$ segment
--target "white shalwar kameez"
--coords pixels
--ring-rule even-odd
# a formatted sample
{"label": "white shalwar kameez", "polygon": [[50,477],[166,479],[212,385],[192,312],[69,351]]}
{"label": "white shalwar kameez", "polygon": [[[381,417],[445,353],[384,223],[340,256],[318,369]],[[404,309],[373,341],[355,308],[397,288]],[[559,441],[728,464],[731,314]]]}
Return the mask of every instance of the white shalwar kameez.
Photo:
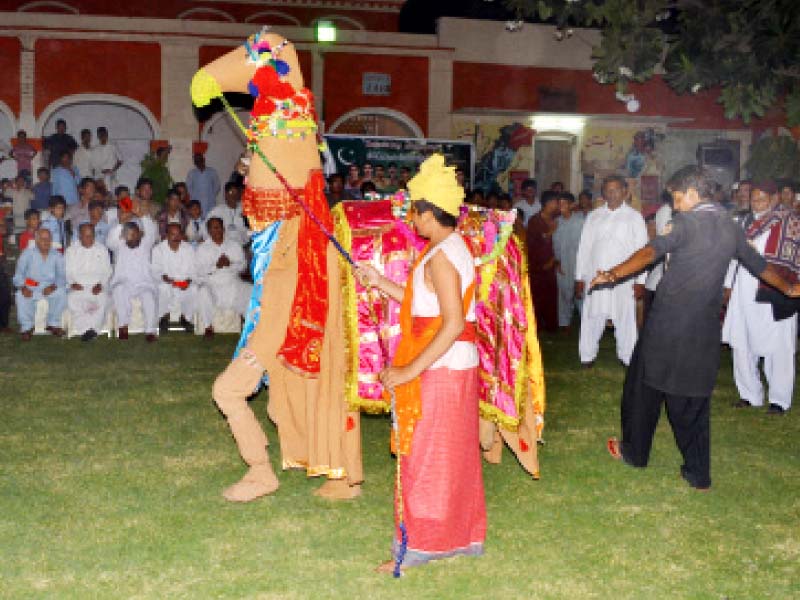
{"label": "white shalwar kameez", "polygon": [[581,316],[581,326],[579,344],[579,355],[582,363],[594,362],[599,350],[599,342],[604,332],[607,320],[611,319],[614,325],[618,358],[627,366],[637,340],[636,305],[633,289],[634,283],[644,284],[646,274],[642,273],[610,288],[597,289],[589,293],[591,280],[601,271],[607,270],[626,260],[629,256],[643,247],[649,241],[643,216],[637,211],[624,203],[615,210],[611,210],[604,204],[591,212],[586,219],[578,249],[575,279],[584,282],[584,299]]}
{"label": "white shalwar kameez", "polygon": [[[764,371],[769,387],[769,403],[778,405],[787,411],[791,406],[795,374],[795,357],[797,337],[797,315],[778,321],[773,318],[772,304],[755,302],[759,280],[733,261],[724,286],[732,289],[723,327],[723,341],[733,348],[734,378],[740,397],[754,406],[762,406],[764,402],[764,391],[758,368],[759,357],[764,357]],[[771,230],[767,230],[751,242],[762,256]]]}
{"label": "white shalwar kameez", "polygon": [[[169,314],[172,306],[177,305],[183,316],[190,321],[194,318],[197,302],[197,269],[195,251],[189,242],[180,242],[177,250],[172,250],[169,246],[168,241],[164,240],[154,247],[152,254],[152,272],[158,286],[158,314],[163,317]],[[184,288],[163,281],[164,275],[177,282],[191,282]]]}
{"label": "white shalwar kameez", "polygon": [[[89,330],[101,331],[105,322],[109,301],[109,289],[108,285],[112,272],[108,249],[97,241],[88,249],[79,242],[75,242],[66,250],[66,258],[67,302],[71,317],[72,328],[80,335]],[[91,291],[98,283],[101,287],[100,293],[95,294]],[[70,288],[74,284],[79,284],[84,288],[78,291]]]}
{"label": "white shalwar kameez", "polygon": [[137,248],[129,248],[121,237],[122,225],[115,225],[107,236],[106,245],[114,254],[114,271],[110,284],[113,303],[117,318],[117,327],[127,327],[130,321],[132,300],[137,297],[142,305],[145,333],[154,335],[157,331],[156,298],[157,287],[152,274],[150,260],[152,246],[143,237]]}
{"label": "white shalwar kameez", "polygon": [[207,231],[207,224],[210,219],[216,217],[222,220],[226,240],[236,242],[243,246],[248,242],[248,230],[241,211],[241,207],[231,208],[226,204],[214,206],[206,216],[204,229]]}
{"label": "white shalwar kameez", "polygon": [[[577,253],[585,218],[581,212],[574,212],[568,219],[558,218],[557,226],[552,238],[555,257],[559,264],[559,268],[556,273],[558,292],[558,323],[560,327],[569,327],[576,307],[575,288]],[[579,309],[582,303],[578,303]]]}
{"label": "white shalwar kameez", "polygon": [[[252,290],[252,285],[242,280],[239,274],[245,268],[245,256],[241,246],[237,242],[225,240],[219,245],[209,239],[199,245],[196,250],[198,278],[200,284],[198,296],[198,306],[202,330],[212,326],[214,314],[218,309],[231,309],[241,317],[246,314]],[[217,268],[217,262],[223,254],[230,260],[230,266]]]}

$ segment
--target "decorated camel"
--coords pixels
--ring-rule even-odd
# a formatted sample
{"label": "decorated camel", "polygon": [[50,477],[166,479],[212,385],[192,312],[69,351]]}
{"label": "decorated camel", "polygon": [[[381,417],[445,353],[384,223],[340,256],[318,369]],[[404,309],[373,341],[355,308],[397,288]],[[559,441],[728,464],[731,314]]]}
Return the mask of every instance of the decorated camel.
{"label": "decorated camel", "polygon": [[[247,135],[251,161],[241,208],[252,230],[254,288],[244,328],[233,360],[217,379],[211,394],[227,419],[242,458],[250,468],[241,480],[224,491],[227,500],[245,502],[276,491],[279,485],[267,455],[267,439],[246,399],[264,382],[269,386],[268,415],[277,425],[282,469],[299,469],[328,480],[315,493],[331,499],[358,497],[363,477],[361,454],[360,411],[383,412],[391,408],[376,375],[391,362],[398,339],[398,305],[363,288],[352,274],[352,262],[368,262],[401,284],[422,244],[404,218],[409,202],[403,193],[382,201],[342,203],[331,214],[325,197],[313,96],[305,86],[295,49],[289,40],[265,28],[225,55],[198,70],[190,88],[194,105],[203,106],[218,98]],[[541,362],[522,246],[513,233],[513,213],[477,210],[464,211],[459,228],[476,257],[479,286],[478,310],[478,344],[481,360],[481,442],[488,462],[499,462],[504,440],[530,475],[539,478],[537,444],[543,427],[544,391]],[[255,98],[249,124],[240,123],[223,95],[227,92],[248,92]]]}

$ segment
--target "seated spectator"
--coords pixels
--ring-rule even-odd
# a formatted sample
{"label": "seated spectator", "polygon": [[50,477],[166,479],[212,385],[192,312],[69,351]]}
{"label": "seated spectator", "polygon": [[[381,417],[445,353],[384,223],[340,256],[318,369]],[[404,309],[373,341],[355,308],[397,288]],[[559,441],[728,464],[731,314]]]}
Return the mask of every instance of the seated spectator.
{"label": "seated spectator", "polygon": [[348,169],[348,176],[344,186],[344,190],[351,195],[352,199],[360,199],[361,197],[360,193],[361,181],[358,165],[351,164]]}
{"label": "seated spectator", "polygon": [[398,189],[407,189],[407,184],[411,177],[411,171],[409,167],[403,166],[400,171],[400,175],[398,183]]}
{"label": "seated spectator", "polygon": [[25,211],[25,230],[20,234],[18,245],[20,253],[25,250],[30,246],[35,245],[35,234],[40,225],[40,212],[36,209],[32,208]]}
{"label": "seated spectator", "polygon": [[565,187],[563,183],[564,182],[559,181],[555,181],[551,183],[550,189],[558,194],[564,193]]}
{"label": "seated spectator", "polygon": [[209,238],[197,247],[196,255],[199,290],[198,304],[201,326],[206,337],[212,337],[214,332],[212,325],[214,314],[218,309],[231,309],[243,318],[246,314],[252,289],[252,285],[243,281],[239,275],[245,266],[245,256],[241,246],[236,242],[225,239],[225,231],[223,221],[217,217],[211,217],[206,223]]}
{"label": "seated spectator", "polygon": [[25,130],[19,130],[17,134],[17,139],[9,155],[17,162],[17,175],[21,176],[25,179],[27,184],[30,185],[32,174],[32,161],[39,152],[27,141],[27,134]]}
{"label": "seated spectator", "polygon": [[41,299],[46,299],[48,304],[47,331],[58,337],[64,336],[64,332],[61,326],[62,316],[66,305],[65,268],[63,257],[52,248],[52,238],[49,230],[40,227],[36,234],[35,246],[26,250],[20,255],[13,280],[14,285],[17,289],[15,297],[18,320],[23,341],[30,341],[35,323],[36,304]]}
{"label": "seated spectator", "polygon": [[139,201],[140,209],[138,212],[139,216],[147,215],[151,219],[157,216],[160,207],[153,201],[153,182],[149,178],[141,177],[137,182],[134,196]]}
{"label": "seated spectator", "polygon": [[68,287],[67,302],[74,329],[81,334],[82,341],[89,341],[95,338],[105,322],[108,305],[108,282],[112,273],[108,250],[95,240],[94,227],[89,223],[82,223],[78,229],[79,241],[71,245],[66,252],[66,279]]}
{"label": "seated spectator", "polygon": [[51,197],[49,205],[49,215],[41,221],[41,227],[50,231],[52,243],[53,247],[57,249],[63,254],[64,250],[68,244],[71,234],[70,224],[65,220],[66,207],[66,203],[63,197],[55,195]]}
{"label": "seated spectator", "polygon": [[94,196],[96,189],[94,179],[90,177],[85,177],[80,180],[79,189],[79,199],[77,203],[72,205],[68,205],[67,212],[67,218],[71,223],[73,232],[77,233],[77,227],[82,223],[89,221],[89,204],[94,200]]}
{"label": "seated spectator", "polygon": [[19,231],[23,230],[25,226],[25,213],[31,206],[33,195],[32,191],[28,188],[26,180],[23,175],[18,175],[14,181],[14,185],[10,193],[13,205],[13,212],[14,230]]}
{"label": "seated spectator", "polygon": [[99,244],[105,246],[106,240],[110,227],[108,223],[103,218],[105,213],[104,204],[98,201],[92,201],[89,205],[89,224],[92,224],[95,241]]}
{"label": "seated spectator", "polygon": [[169,328],[169,313],[173,304],[177,304],[181,310],[180,324],[187,333],[192,333],[194,328],[191,322],[195,312],[197,301],[197,273],[195,251],[191,244],[183,241],[184,233],[179,224],[172,223],[167,226],[167,238],[154,247],[152,254],[152,273],[158,284],[158,314],[160,318],[159,326],[163,334]]}
{"label": "seated spectator", "polygon": [[497,192],[491,191],[485,196],[485,206],[490,209],[497,209],[499,205],[500,196]]}
{"label": "seated spectator", "polygon": [[46,210],[49,205],[49,201],[52,194],[52,186],[50,182],[50,173],[47,168],[42,167],[37,170],[37,176],[38,182],[32,187],[33,197],[30,207],[38,210]]}
{"label": "seated spectator", "polygon": [[202,207],[199,201],[193,199],[189,204],[189,222],[186,231],[186,240],[195,245],[203,241],[205,229],[204,222],[202,216]]}
{"label": "seated spectator", "polygon": [[181,229],[185,230],[188,225],[189,219],[188,215],[181,205],[179,193],[174,187],[167,192],[166,205],[164,209],[160,211],[157,220],[160,239],[163,240],[167,237],[167,225],[174,223],[180,225]]}
{"label": "seated spectator", "polygon": [[222,220],[225,231],[225,238],[226,240],[238,243],[243,246],[247,244],[248,240],[248,230],[243,217],[240,203],[242,191],[241,187],[234,182],[226,182],[224,190],[224,204],[215,206],[206,216],[206,223],[210,217],[216,217]]}
{"label": "seated spectator", "polygon": [[578,210],[582,212],[585,218],[593,208],[593,200],[592,193],[588,190],[584,190],[579,193],[578,199]]}
{"label": "seated spectator", "polygon": [[785,208],[791,210],[795,209],[795,204],[796,186],[790,181],[784,181],[779,182],[778,186],[779,194],[779,203]]}
{"label": "seated spectator", "polygon": [[127,186],[117,186],[114,191],[114,205],[107,208],[105,214],[104,219],[109,226],[112,227],[120,222],[119,219],[119,207],[123,202],[132,205],[132,200]]}
{"label": "seated spectator", "polygon": [[156,341],[157,322],[156,311],[156,282],[153,278],[150,263],[151,247],[142,243],[143,233],[142,229],[136,221],[128,221],[123,225],[117,224],[109,232],[107,239],[107,247],[114,253],[115,259],[114,271],[110,284],[112,300],[118,323],[118,339],[127,340],[133,300],[139,298],[142,308],[146,338],[148,342]]}
{"label": "seated spectator", "polygon": [[0,333],[13,333],[9,326],[9,316],[12,299],[10,281],[6,271],[6,259],[4,251],[4,238],[7,234],[6,223],[0,220]]}
{"label": "seated spectator", "polygon": [[513,205],[512,199],[511,195],[507,193],[504,193],[499,196],[498,204],[497,208],[504,211],[508,211],[512,209]]}
{"label": "seated spectator", "polygon": [[385,169],[383,165],[375,165],[375,175],[373,180],[376,186],[377,190],[381,193],[389,193],[387,189],[389,187],[389,183],[385,176]]}

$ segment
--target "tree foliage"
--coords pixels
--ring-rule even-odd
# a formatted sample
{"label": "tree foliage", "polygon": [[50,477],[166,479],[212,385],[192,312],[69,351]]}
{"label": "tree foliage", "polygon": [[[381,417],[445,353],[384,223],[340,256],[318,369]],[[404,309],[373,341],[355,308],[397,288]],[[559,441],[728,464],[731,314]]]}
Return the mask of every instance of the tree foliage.
{"label": "tree foliage", "polygon": [[695,93],[706,88],[720,88],[718,102],[722,103],[727,119],[741,118],[746,122],[763,115],[772,107],[784,108],[789,126],[800,125],[800,2],[796,0],[504,0],[504,4],[522,19],[553,21],[560,27],[598,27],[601,32],[601,43],[593,49],[595,78],[602,83],[613,84],[622,92],[630,81],[640,82],[649,79],[660,67],[667,83],[679,94]]}

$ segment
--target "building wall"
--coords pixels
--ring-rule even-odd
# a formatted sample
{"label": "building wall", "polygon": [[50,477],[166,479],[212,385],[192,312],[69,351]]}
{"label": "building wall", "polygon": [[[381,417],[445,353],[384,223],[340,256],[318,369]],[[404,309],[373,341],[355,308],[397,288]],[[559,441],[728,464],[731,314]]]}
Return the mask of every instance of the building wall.
{"label": "building wall", "polygon": [[4,102],[14,113],[18,113],[20,109],[20,57],[21,45],[19,39],[15,38],[0,38],[0,73],[2,73],[2,77],[0,77],[0,101]]}
{"label": "building wall", "polygon": [[112,94],[130,97],[147,107],[157,119],[161,119],[161,47],[155,43],[119,42],[92,40],[40,39],[36,42],[35,79],[35,110],[37,117],[51,103],[65,96],[88,93],[101,94]]}

